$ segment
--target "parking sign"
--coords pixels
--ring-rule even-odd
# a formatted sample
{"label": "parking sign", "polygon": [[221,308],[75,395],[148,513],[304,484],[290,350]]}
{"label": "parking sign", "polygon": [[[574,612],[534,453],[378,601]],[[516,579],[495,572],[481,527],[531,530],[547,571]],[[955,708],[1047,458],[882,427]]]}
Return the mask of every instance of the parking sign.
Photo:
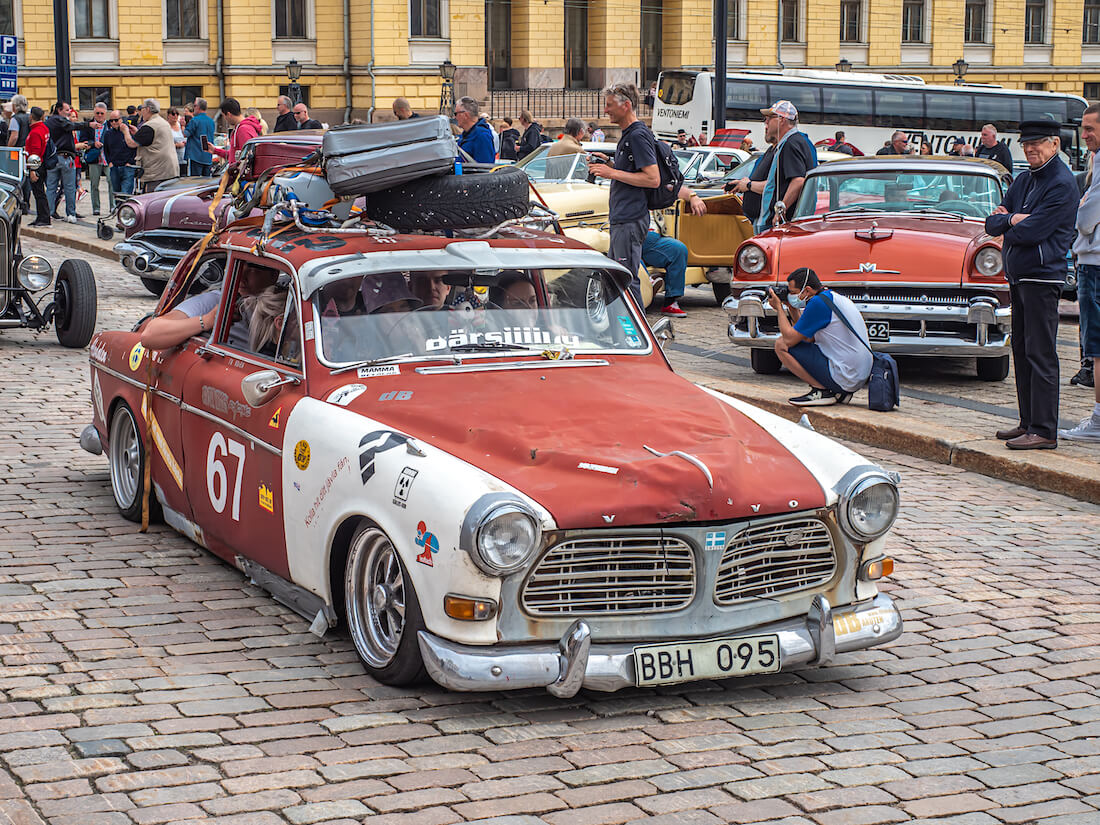
{"label": "parking sign", "polygon": [[17,78],[17,65],[18,57],[16,36],[1,36],[0,41],[0,98],[10,98],[18,92]]}

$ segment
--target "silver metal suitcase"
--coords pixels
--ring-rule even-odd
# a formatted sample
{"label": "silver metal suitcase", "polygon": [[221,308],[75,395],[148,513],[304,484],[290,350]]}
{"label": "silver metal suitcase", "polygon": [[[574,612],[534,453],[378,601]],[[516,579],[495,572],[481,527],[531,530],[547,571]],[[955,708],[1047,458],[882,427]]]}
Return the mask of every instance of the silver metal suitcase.
{"label": "silver metal suitcase", "polygon": [[361,195],[385,189],[418,178],[452,171],[457,153],[457,145],[446,116],[433,116],[390,122],[337,127],[326,132],[323,138],[322,149],[329,187],[338,195]]}

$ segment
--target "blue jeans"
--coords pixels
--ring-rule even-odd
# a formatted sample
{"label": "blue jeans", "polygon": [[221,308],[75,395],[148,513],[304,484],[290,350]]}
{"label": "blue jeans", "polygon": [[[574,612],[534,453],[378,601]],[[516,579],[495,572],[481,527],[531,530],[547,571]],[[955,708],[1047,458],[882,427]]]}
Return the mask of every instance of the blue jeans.
{"label": "blue jeans", "polygon": [[1079,264],[1077,267],[1078,285],[1079,327],[1082,358],[1100,358],[1100,266],[1095,265]]}
{"label": "blue jeans", "polygon": [[789,348],[788,351],[808,373],[826,389],[834,393],[842,393],[842,389],[832,376],[829,365],[829,361],[818,345],[813,342],[803,341]]}
{"label": "blue jeans", "polygon": [[211,169],[211,163],[203,163],[193,160],[187,160],[187,174],[191,176],[209,176]]}
{"label": "blue jeans", "polygon": [[686,245],[674,238],[664,237],[653,231],[649,231],[643,243],[641,255],[642,261],[647,267],[654,266],[664,269],[665,297],[670,301],[684,295],[685,288],[685,276],[688,252]]}
{"label": "blue jeans", "polygon": [[64,192],[66,207],[66,215],[75,217],[77,213],[76,209],[77,195],[77,172],[74,158],[58,154],[56,166],[47,172],[47,192],[51,214],[55,212],[62,188]]}
{"label": "blue jeans", "polygon": [[110,184],[111,190],[116,194],[132,195],[134,191],[135,177],[135,167],[129,166],[114,166],[109,168]]}

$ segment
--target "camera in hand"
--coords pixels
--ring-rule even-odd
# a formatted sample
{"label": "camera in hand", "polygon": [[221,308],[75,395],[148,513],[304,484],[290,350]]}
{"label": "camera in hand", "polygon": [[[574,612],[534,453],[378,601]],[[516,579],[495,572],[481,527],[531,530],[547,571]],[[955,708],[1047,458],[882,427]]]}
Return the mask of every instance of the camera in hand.
{"label": "camera in hand", "polygon": [[782,302],[788,303],[789,289],[786,284],[781,284],[772,288],[773,291]]}

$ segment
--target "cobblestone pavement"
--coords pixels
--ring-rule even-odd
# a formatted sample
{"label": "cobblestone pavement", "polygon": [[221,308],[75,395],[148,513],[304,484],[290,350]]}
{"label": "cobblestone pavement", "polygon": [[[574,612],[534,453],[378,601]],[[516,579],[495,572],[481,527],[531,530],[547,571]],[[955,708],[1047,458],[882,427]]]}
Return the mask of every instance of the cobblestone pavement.
{"label": "cobblestone pavement", "polygon": [[[241,574],[162,526],[143,535],[116,514],[104,459],[80,452],[75,438],[89,417],[86,353],[63,350],[49,337],[8,330],[0,335],[0,399],[7,421],[0,435],[0,818],[3,825],[140,825],[191,820],[246,825],[322,822],[425,825],[485,820],[505,825],[613,823],[783,823],[787,825],[872,825],[884,823],[1099,825],[1100,816],[1100,507],[881,451],[863,451],[903,475],[903,511],[891,543],[899,568],[886,588],[903,608],[907,632],[888,647],[842,657],[831,667],[745,679],[557,700],[544,692],[456,694],[427,685],[405,690],[380,686],[364,674],[345,636],[312,637],[304,621],[250,584]],[[127,325],[153,305],[137,280],[97,260],[102,326]],[[58,259],[61,249],[36,247]]]}

